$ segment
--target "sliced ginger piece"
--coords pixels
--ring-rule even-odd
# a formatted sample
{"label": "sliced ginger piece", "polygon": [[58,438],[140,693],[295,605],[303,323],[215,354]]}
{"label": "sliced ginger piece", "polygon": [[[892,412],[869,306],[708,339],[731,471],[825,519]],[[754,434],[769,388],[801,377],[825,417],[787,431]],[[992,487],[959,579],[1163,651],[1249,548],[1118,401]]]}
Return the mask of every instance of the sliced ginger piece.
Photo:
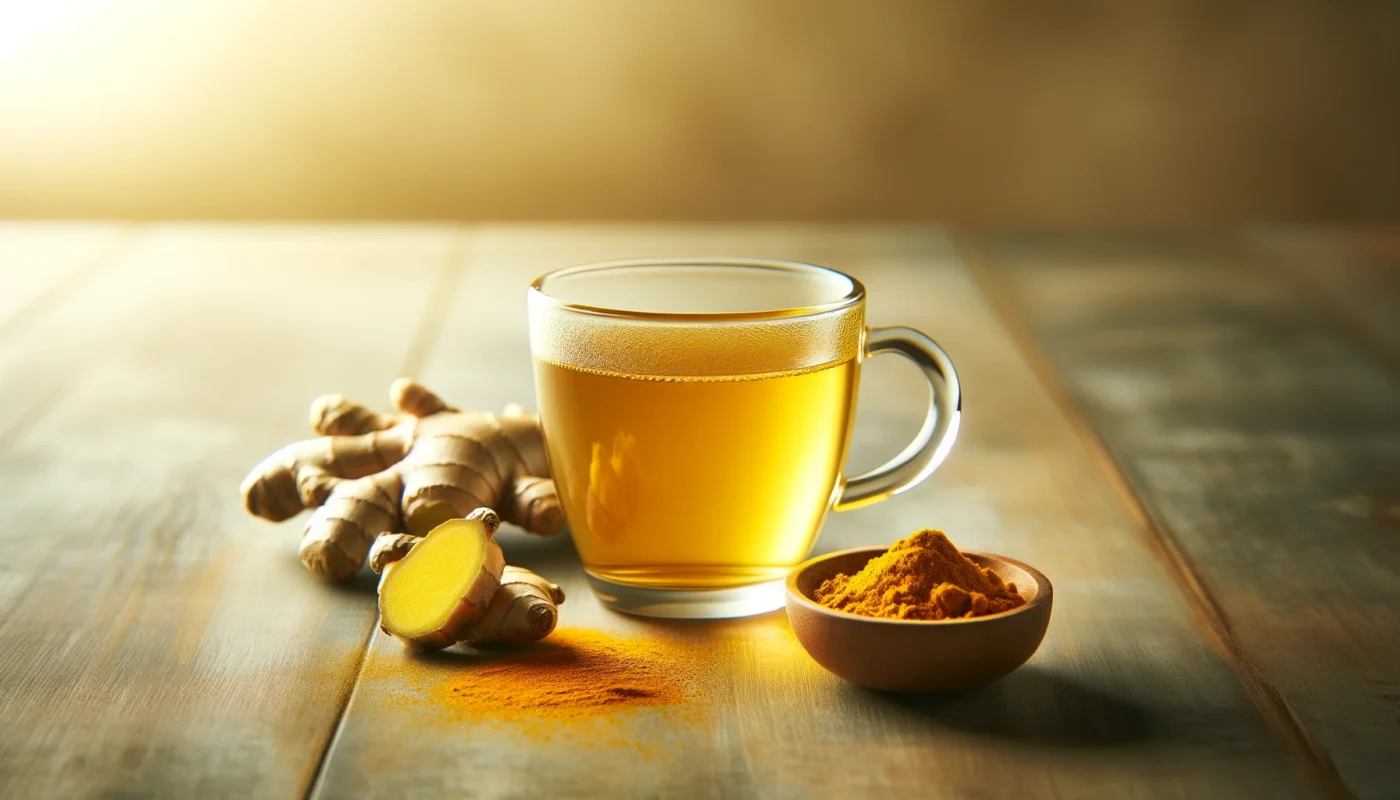
{"label": "sliced ginger piece", "polygon": [[[500,585],[480,619],[464,629],[459,628],[451,634],[457,641],[468,643],[474,647],[527,644],[545,638],[554,629],[558,619],[558,607],[566,597],[560,586],[526,569],[507,565],[501,574]],[[374,572],[384,574],[424,539],[407,533],[381,535],[369,553],[369,563]]]}
{"label": "sliced ginger piece", "polygon": [[483,508],[473,512],[467,518],[449,520],[436,527],[397,561],[386,566],[379,590],[382,629],[404,642],[424,649],[440,649],[467,638],[466,632],[485,615],[500,586],[505,565],[503,553],[492,537],[500,522],[494,511]]}

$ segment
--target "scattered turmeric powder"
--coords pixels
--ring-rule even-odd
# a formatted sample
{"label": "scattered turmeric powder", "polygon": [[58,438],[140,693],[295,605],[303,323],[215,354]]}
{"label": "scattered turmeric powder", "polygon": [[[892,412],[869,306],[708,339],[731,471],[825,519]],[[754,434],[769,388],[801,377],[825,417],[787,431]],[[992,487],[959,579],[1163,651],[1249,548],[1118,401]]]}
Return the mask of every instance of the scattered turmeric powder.
{"label": "scattered turmeric powder", "polygon": [[504,711],[519,711],[559,718],[597,715],[624,707],[677,704],[684,699],[685,665],[649,639],[619,639],[598,631],[571,629],[559,631],[547,641],[463,672],[460,676],[437,687],[436,694],[441,702],[461,711],[497,715]]}
{"label": "scattered turmeric powder", "polygon": [[687,649],[660,639],[616,637],[594,629],[560,629],[544,641],[505,650],[430,653],[366,664],[366,678],[390,680],[409,692],[414,701],[433,706],[451,718],[468,721],[559,720],[600,716],[635,707],[683,705],[693,695],[700,670]]}
{"label": "scattered turmeric powder", "polygon": [[873,559],[855,575],[840,574],[824,582],[815,593],[816,601],[826,607],[870,617],[913,620],[942,620],[983,616],[1011,610],[1025,604],[1014,583],[1005,583],[991,570],[980,567],[960,552],[940,530],[923,530],[897,542],[885,553]]}

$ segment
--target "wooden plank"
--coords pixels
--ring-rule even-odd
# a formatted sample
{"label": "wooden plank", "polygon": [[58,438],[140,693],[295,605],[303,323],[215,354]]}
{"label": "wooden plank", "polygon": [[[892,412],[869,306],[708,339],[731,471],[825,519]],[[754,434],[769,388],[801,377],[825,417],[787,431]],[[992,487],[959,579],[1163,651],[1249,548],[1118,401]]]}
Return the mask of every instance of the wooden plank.
{"label": "wooden plank", "polygon": [[1400,512],[1400,375],[1371,356],[1306,287],[1278,271],[1238,262],[1238,254],[1191,240],[1033,236],[982,239],[992,291],[1005,291],[1008,315],[1024,319],[1037,344],[1132,486],[1167,544],[1193,576],[1247,670],[1257,674],[1316,745],[1321,770],[1334,766],[1348,790],[1362,797],[1394,797],[1400,790],[1400,767],[1394,758],[1400,723],[1400,554],[1394,544]]}
{"label": "wooden plank", "polygon": [[[918,229],[798,227],[577,227],[496,227],[478,233],[444,330],[423,377],[463,406],[491,408],[532,396],[523,294],[529,278],[549,268],[579,261],[626,256],[745,255],[806,259],[850,270],[867,283],[872,324],[905,323],[923,328],[946,344],[960,366],[967,392],[965,426],[956,453],[930,482],[883,504],[829,518],[818,551],[887,542],[923,526],[942,526],[962,545],[1006,553],[1040,566],[1057,585],[1056,611],[1046,643],[1029,665],[993,687],[947,697],[901,697],[859,690],[824,672],[799,649],[782,612],[741,621],[662,623],[607,613],[590,594],[570,543],[500,533],[509,560],[537,569],[566,586],[562,628],[642,637],[662,648],[686,698],[675,705],[624,709],[612,715],[568,721],[528,715],[462,715],[441,693],[456,682],[469,686],[480,662],[467,652],[422,659],[377,633],[317,793],[322,798],[436,796],[802,797],[816,795],[983,797],[1282,797],[1308,794],[1314,778],[1270,731],[1150,547],[1146,534],[1109,485],[1059,408],[1047,396],[941,237]],[[907,365],[880,358],[867,365],[851,462],[856,468],[883,461],[917,430],[923,411],[923,386]]]}
{"label": "wooden plank", "polygon": [[101,267],[127,233],[121,226],[110,224],[56,223],[49,224],[0,222],[0,337],[11,335],[10,330],[47,303],[59,301],[63,293],[76,288],[92,269]]}
{"label": "wooden plank", "polygon": [[1342,324],[1353,327],[1361,340],[1376,347],[1384,358],[1400,366],[1400,230],[1380,229],[1348,231],[1301,229],[1278,229],[1255,232],[1245,237],[1246,246],[1258,253],[1252,258],[1264,267],[1285,270],[1301,278],[1304,291],[1313,293],[1332,306]]}
{"label": "wooden plank", "polygon": [[30,351],[0,362],[0,382],[12,387],[21,375],[5,370],[48,357],[59,367],[80,371],[70,388],[17,430],[0,453],[0,485],[5,486],[0,535],[6,554],[0,578],[0,792],[5,797],[258,797],[304,795],[344,706],[375,618],[372,581],[332,589],[316,581],[296,562],[297,524],[276,528],[244,515],[236,488],[246,470],[274,447],[306,435],[305,407],[317,393],[337,390],[382,394],[403,360],[453,235],[446,229],[177,228],[150,232],[119,260],[36,320],[21,344]]}
{"label": "wooden plank", "polygon": [[[108,225],[32,224],[8,223],[0,227],[0,278],[6,291],[0,293],[0,371],[8,391],[0,392],[0,446],[53,404],[85,372],[81,365],[96,362],[105,349],[134,329],[129,323],[117,324],[130,307],[107,301],[121,291],[120,280],[103,274],[138,238],[133,230]],[[71,329],[75,324],[88,333],[75,335]]]}

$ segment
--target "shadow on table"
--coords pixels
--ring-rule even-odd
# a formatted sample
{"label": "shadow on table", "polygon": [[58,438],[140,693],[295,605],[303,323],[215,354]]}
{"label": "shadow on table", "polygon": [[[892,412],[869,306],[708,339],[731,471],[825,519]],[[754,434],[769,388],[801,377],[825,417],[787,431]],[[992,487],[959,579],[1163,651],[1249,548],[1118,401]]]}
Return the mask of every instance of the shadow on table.
{"label": "shadow on table", "polygon": [[1154,736],[1153,720],[1146,710],[1121,698],[1082,685],[1047,670],[1027,666],[993,685],[956,693],[933,695],[898,694],[851,688],[931,722],[966,733],[1030,743],[1074,747],[1109,747],[1130,745]]}
{"label": "shadow on table", "polygon": [[[323,580],[323,583],[333,591],[354,595],[373,597],[377,596],[379,576],[371,571],[368,566],[364,566],[357,573],[342,581],[331,582]],[[319,581],[322,579],[307,576]]]}
{"label": "shadow on table", "polygon": [[543,536],[527,533],[511,527],[495,537],[505,553],[507,563],[532,570],[546,576],[562,576],[581,568],[581,563],[567,529],[555,535]]}

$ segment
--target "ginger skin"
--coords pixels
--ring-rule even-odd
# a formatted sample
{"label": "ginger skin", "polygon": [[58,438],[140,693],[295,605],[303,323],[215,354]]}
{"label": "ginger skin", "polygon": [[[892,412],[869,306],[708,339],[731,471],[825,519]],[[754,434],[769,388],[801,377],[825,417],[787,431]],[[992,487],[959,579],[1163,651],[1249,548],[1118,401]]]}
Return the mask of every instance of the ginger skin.
{"label": "ginger skin", "polygon": [[[381,623],[381,629],[417,649],[440,649],[462,641],[476,647],[503,644],[523,644],[541,640],[555,629],[558,618],[558,605],[564,601],[564,594],[559,586],[526,569],[506,565],[500,573],[494,593],[480,606],[469,610],[462,604],[445,628],[420,636],[403,636]],[[374,571],[383,575],[380,584],[381,608],[383,608],[386,580],[393,569],[424,538],[400,533],[380,537],[371,550],[368,562]],[[467,520],[481,520],[488,535],[493,534],[499,525],[499,517],[491,509],[480,508],[468,515]]]}
{"label": "ginger skin", "polygon": [[500,414],[458,411],[423,386],[401,378],[390,387],[391,401],[400,414],[385,416],[336,394],[315,399],[310,412],[312,429],[321,437],[296,443],[276,451],[252,469],[241,487],[247,511],[271,521],[283,521],[308,508],[316,508],[306,525],[299,557],[309,570],[328,580],[342,580],[358,572],[377,536],[403,530],[420,537],[448,519],[461,518],[480,507],[500,509],[501,518],[536,534],[551,535],[562,529],[565,520],[546,458],[538,418],[513,405]]}

